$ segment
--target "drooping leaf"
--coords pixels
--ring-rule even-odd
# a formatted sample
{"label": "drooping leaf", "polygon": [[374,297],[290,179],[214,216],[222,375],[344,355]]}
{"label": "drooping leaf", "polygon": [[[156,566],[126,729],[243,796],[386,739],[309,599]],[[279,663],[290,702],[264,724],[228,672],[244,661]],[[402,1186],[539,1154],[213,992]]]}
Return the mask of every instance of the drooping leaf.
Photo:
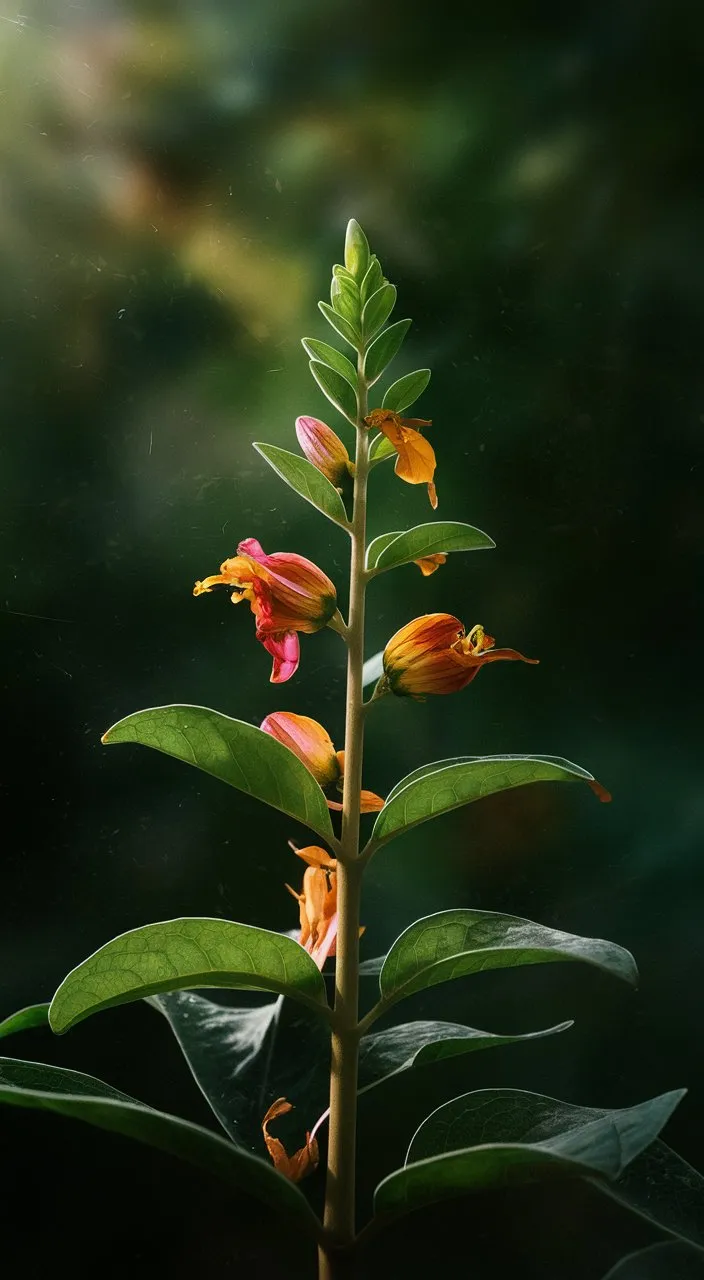
{"label": "drooping leaf", "polygon": [[595,1184],[599,1190],[626,1208],[666,1231],[704,1250],[704,1176],[662,1141],[658,1140],[630,1164],[624,1175],[616,1182]]}
{"label": "drooping leaf", "polygon": [[410,319],[404,319],[396,322],[381,333],[372,343],[367,350],[364,363],[364,374],[370,386],[374,384],[393,360],[397,354],[412,323]]}
{"label": "drooping leaf", "polygon": [[382,406],[400,414],[413,404],[421,395],[428,385],[431,375],[431,369],[421,369],[407,374],[392,384],[385,393],[382,402]]}
{"label": "drooping leaf", "polygon": [[260,442],[254,442],[253,446],[287,485],[334,522],[347,528],[349,524],[344,504],[339,493],[323,473],[306,459],[276,446]]}
{"label": "drooping leaf", "polygon": [[372,294],[378,290],[385,281],[380,263],[376,255],[372,254],[370,260],[368,269],[362,281],[360,288],[360,294],[363,306]]}
{"label": "drooping leaf", "polygon": [[585,781],[598,791],[598,785],[590,773],[567,760],[557,757],[529,755],[479,756],[478,758],[439,762],[437,767],[429,765],[415,771],[399,782],[376,820],[371,843],[377,847],[433,817],[494,794],[532,783]]}
{"label": "drooping leaf", "polygon": [[324,981],[318,968],[304,948],[290,938],[267,930],[216,918],[182,918],[136,928],[111,940],[69,973],[56,992],[50,1006],[49,1019],[52,1029],[59,1034],[100,1010],[165,992],[209,988],[248,989],[271,991],[298,999],[324,1016],[329,1013]]}
{"label": "drooping leaf", "polygon": [[420,525],[404,532],[382,535],[371,543],[367,552],[367,568],[382,571],[442,552],[468,551],[495,548],[495,543],[488,535],[470,525],[458,522],[439,521]]}
{"label": "drooping leaf", "polygon": [[328,808],[323,792],[305,765],[286,747],[259,728],[207,708],[187,705],[174,705],[147,709],[132,714],[119,721],[106,732],[102,739],[105,744],[136,743],[153,748],[190,764],[300,821],[329,841],[333,833]]}
{"label": "drooping leaf", "polygon": [[372,440],[369,453],[370,463],[373,466],[380,462],[384,461],[397,456],[395,448],[388,438],[384,434],[379,434]]}
{"label": "drooping leaf", "polygon": [[49,1003],[42,1003],[25,1007],[4,1019],[0,1024],[0,1039],[16,1033],[42,1026],[48,1026],[48,1017]]}
{"label": "drooping leaf", "polygon": [[326,397],[333,405],[352,425],[356,425],[357,405],[356,396],[346,379],[339,374],[336,370],[316,360],[310,360],[309,365],[311,373]]}
{"label": "drooping leaf", "polygon": [[629,1108],[613,1110],[579,1107],[540,1095],[512,1089],[483,1089],[446,1102],[425,1120],[412,1139],[405,1167],[391,1174],[377,1188],[374,1207],[378,1213],[398,1213],[474,1191],[547,1178],[600,1177],[615,1179],[657,1137],[686,1091],[672,1091]]}
{"label": "drooping leaf", "polygon": [[364,663],[363,670],[363,687],[366,688],[369,684],[377,682],[383,673],[383,651],[379,651]]}
{"label": "drooping leaf", "polygon": [[359,223],[354,219],[350,219],[347,226],[345,242],[345,266],[356,279],[360,281],[365,277],[370,261],[370,251],[367,238]]}
{"label": "drooping leaf", "polygon": [[563,961],[582,961],[635,985],[637,981],[637,970],[632,955],[620,946],[601,939],[586,938],[552,929],[518,917],[497,913],[466,909],[438,912],[414,923],[395,941],[385,959],[380,976],[381,1003],[377,1008],[379,1014],[402,998],[447,980],[491,970]]}
{"label": "drooping leaf", "polygon": [[356,393],[357,383],[357,376],[355,368],[349,359],[337,349],[322,341],[311,338],[302,338],[302,345],[311,359],[327,365],[341,375],[350,385]]}
{"label": "drooping leaf", "polygon": [[364,306],[361,317],[362,331],[365,341],[369,341],[385,323],[392,311],[396,303],[397,292],[395,286],[389,283],[384,283],[368,299]]}
{"label": "drooping leaf", "polygon": [[321,301],[317,304],[321,312],[332,328],[356,350],[361,345],[361,335],[358,329],[341,316],[326,302]]}
{"label": "drooping leaf", "polygon": [[417,1021],[398,1025],[387,1030],[363,1036],[360,1043],[359,1066],[359,1085],[361,1090],[373,1087],[383,1079],[409,1069],[442,1059],[495,1047],[534,1040],[562,1032],[574,1024],[569,1021],[536,1032],[514,1035],[499,1035],[467,1027],[461,1024],[436,1021]]}
{"label": "drooping leaf", "polygon": [[292,1226],[317,1239],[320,1235],[320,1225],[305,1197],[296,1186],[280,1175],[267,1160],[258,1158],[216,1134],[196,1124],[154,1109],[137,1101],[95,1078],[72,1070],[0,1057],[0,1101],[16,1107],[44,1110],[84,1121],[102,1129],[128,1136],[185,1160],[221,1180],[234,1191],[254,1196],[284,1216]]}
{"label": "drooping leaf", "polygon": [[666,1242],[656,1244],[625,1257],[610,1270],[603,1280],[704,1280],[704,1258],[701,1253],[680,1242]]}

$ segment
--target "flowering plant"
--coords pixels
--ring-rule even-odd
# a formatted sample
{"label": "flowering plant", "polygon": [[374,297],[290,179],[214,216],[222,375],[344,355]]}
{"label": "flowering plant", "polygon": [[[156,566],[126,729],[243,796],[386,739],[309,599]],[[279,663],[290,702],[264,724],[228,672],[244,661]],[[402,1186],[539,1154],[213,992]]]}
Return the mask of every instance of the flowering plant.
{"label": "flowering plant", "polygon": [[[370,1222],[360,1225],[355,1202],[358,1138],[370,1094],[393,1093],[400,1073],[436,1071],[443,1059],[567,1030],[569,1022],[518,1036],[440,1021],[395,1021],[376,1029],[400,1001],[440,983],[496,969],[579,961],[634,986],[638,974],[631,954],[612,942],[565,933],[521,918],[473,909],[445,910],[410,924],[381,960],[360,962],[363,875],[374,855],[417,825],[489,795],[532,784],[583,782],[604,802],[611,798],[589,771],[562,758],[544,755],[465,756],[423,765],[398,782],[385,798],[363,787],[363,744],[370,713],[383,698],[458,694],[487,666],[498,661],[536,662],[512,648],[500,648],[480,623],[468,628],[450,613],[421,613],[401,627],[376,657],[365,664],[365,604],[368,585],[390,569],[415,562],[424,577],[441,570],[449,554],[493,547],[491,537],[465,522],[437,521],[367,539],[367,509],[372,471],[394,456],[396,475],[410,485],[425,485],[433,510],[438,504],[430,420],[402,417],[428,387],[430,370],[412,371],[390,384],[374,406],[368,397],[402,346],[410,320],[387,324],[397,297],[357,222],[347,229],[344,265],[334,266],[330,300],[320,311],[356,358],[318,339],[303,339],[313,377],[354,437],[354,454],[330,426],[311,415],[295,420],[300,454],[258,442],[254,447],[289,486],[347,534],[351,547],[348,615],[339,612],[336,586],[322,569],[293,551],[265,552],[255,537],[245,537],[216,573],[195,584],[197,597],[225,587],[233,604],[249,602],[257,638],[273,659],[272,684],[294,678],[300,659],[299,635],[332,628],[348,652],[344,749],[337,750],[326,728],[311,717],[271,709],[259,727],[197,705],[155,707],[126,716],[104,734],[104,743],[140,743],[177,758],[282,811],[321,840],[292,851],[306,865],[299,886],[286,886],[297,903],[295,936],[218,918],[184,918],[142,926],[111,940],[67,975],[50,1004],[23,1009],[0,1025],[2,1035],[48,1021],[57,1034],[108,1007],[145,998],[166,1017],[226,1136],[147,1107],[99,1080],[62,1069],[5,1058],[0,1065],[0,1101],[70,1114],[178,1154],[266,1203],[316,1246],[320,1280],[341,1274],[350,1257],[390,1221],[433,1202],[504,1184],[547,1178],[587,1178],[625,1206],[696,1243],[701,1230],[654,1193],[668,1178],[681,1181],[683,1162],[656,1139],[683,1093],[677,1090],[618,1110],[585,1107],[514,1089],[480,1089],[443,1101],[408,1137],[407,1161],[379,1181]],[[192,992],[221,987],[267,993],[261,1006],[227,1007]],[[278,1123],[295,1107],[302,1120],[298,1143],[291,1152]],[[306,1191],[324,1177],[322,1221]],[[360,998],[361,978],[378,977],[378,998]],[[307,1049],[303,1066],[289,1050],[293,1039]],[[361,833],[370,814],[376,815],[370,832]]]}

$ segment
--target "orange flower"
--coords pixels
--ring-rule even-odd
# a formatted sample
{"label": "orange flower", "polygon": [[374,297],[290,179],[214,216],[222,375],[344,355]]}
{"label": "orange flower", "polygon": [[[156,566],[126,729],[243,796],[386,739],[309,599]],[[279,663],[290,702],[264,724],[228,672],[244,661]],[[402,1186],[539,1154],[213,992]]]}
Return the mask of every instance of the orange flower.
{"label": "orange flower", "polygon": [[290,885],[286,884],[286,888],[299,903],[301,932],[298,941],[308,952],[321,970],[327,958],[335,954],[338,919],[337,909],[336,862],[325,850],[317,846],[310,846],[299,850],[291,843],[294,852],[308,864],[304,874],[302,891],[299,895]]}
{"label": "orange flower", "polygon": [[[276,712],[269,715],[261,722],[261,728],[289,748],[306,766],[323,789],[334,784],[342,792],[344,775],[344,751],[337,751],[328,733],[319,723],[309,717],[287,712]],[[362,813],[377,812],[383,807],[384,800],[373,792],[363,790],[360,794],[360,809]],[[327,799],[328,807],[334,810],[342,810],[342,804],[337,801]]]}
{"label": "orange flower", "polygon": [[446,563],[447,557],[446,553],[435,553],[413,561],[420,569],[423,576],[431,576],[438,568]]}
{"label": "orange flower", "polygon": [[434,450],[427,440],[421,435],[419,429],[432,425],[430,420],[405,418],[390,410],[381,408],[372,410],[365,420],[368,426],[381,431],[393,446],[397,453],[395,472],[400,478],[411,484],[427,483],[429,501],[434,510],[438,503],[436,489],[433,479],[436,466],[436,460]]}
{"label": "orange flower", "polygon": [[307,459],[336,487],[341,488],[354,472],[354,465],[351,461],[346,447],[333,430],[322,421],[310,416],[299,416],[295,423],[296,434],[301,448]]}
{"label": "orange flower", "polygon": [[494,639],[486,633],[481,625],[474,626],[468,635],[459,619],[445,613],[430,613],[415,619],[400,629],[389,641],[383,655],[385,686],[395,694],[422,697],[429,694],[448,694],[464,688],[485,664],[503,660],[518,660],[529,663],[537,662],[512,649],[496,649]]}
{"label": "orange flower", "polygon": [[292,1110],[294,1106],[284,1098],[279,1098],[269,1108],[262,1122],[263,1137],[269,1154],[277,1170],[292,1182],[298,1182],[316,1170],[319,1160],[319,1152],[317,1140],[311,1133],[307,1131],[305,1146],[298,1150],[293,1156],[289,1157],[281,1141],[269,1135],[268,1126],[272,1121]]}
{"label": "orange flower", "polygon": [[303,557],[292,553],[275,553],[267,556],[256,539],[249,538],[239,544],[236,556],[222,563],[220,573],[196,582],[193,593],[196,597],[220,585],[234,587],[231,597],[233,605],[248,600],[256,620],[256,637],[273,657],[271,683],[280,683],[289,679],[297,670],[300,654],[297,632],[315,632],[328,625],[336,611],[336,591],[333,583],[316,565]]}

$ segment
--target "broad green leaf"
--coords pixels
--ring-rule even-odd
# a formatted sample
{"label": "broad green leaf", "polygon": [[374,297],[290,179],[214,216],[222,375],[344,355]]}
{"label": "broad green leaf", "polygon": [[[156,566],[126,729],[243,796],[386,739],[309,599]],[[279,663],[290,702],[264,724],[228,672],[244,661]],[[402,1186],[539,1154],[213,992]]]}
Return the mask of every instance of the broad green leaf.
{"label": "broad green leaf", "polygon": [[374,1207],[378,1213],[408,1212],[423,1205],[477,1191],[546,1178],[596,1177],[618,1178],[628,1164],[656,1138],[686,1091],[672,1091],[629,1108],[613,1110],[580,1107],[539,1095],[512,1089],[484,1089],[456,1098],[437,1109],[422,1124],[412,1139],[405,1167],[388,1176],[377,1188]]}
{"label": "broad green leaf", "polygon": [[358,287],[349,274],[333,274],[330,297],[332,306],[335,312],[347,321],[356,327],[359,325],[361,312],[361,302]]}
{"label": "broad green leaf", "polygon": [[360,288],[360,294],[363,306],[371,295],[378,290],[381,286],[385,282],[381,265],[376,255],[372,254],[370,260],[368,269],[362,281]]}
{"label": "broad green leaf", "polygon": [[364,374],[370,386],[375,383],[395,357],[400,349],[406,334],[412,322],[409,318],[397,322],[385,330],[378,336],[367,350],[364,363]]}
{"label": "broad green leaf", "polygon": [[356,393],[357,383],[357,375],[355,367],[344,354],[329,344],[319,340],[310,338],[302,338],[302,345],[310,358],[329,366],[342,376],[350,385]]}
{"label": "broad green leaf", "polygon": [[524,755],[478,757],[473,759],[460,758],[457,762],[439,762],[440,767],[425,766],[399,782],[376,820],[370,843],[377,847],[431,818],[494,794],[531,783],[584,780],[598,792],[599,785],[585,769],[559,757]]}
{"label": "broad green leaf", "polygon": [[135,713],[119,721],[104,734],[102,741],[107,744],[136,743],[153,748],[190,764],[285,813],[308,826],[329,841],[333,834],[329,813],[323,792],[309,771],[291,751],[259,728],[207,708],[187,705],[176,705],[146,709]]}
{"label": "broad green leaf", "polygon": [[428,385],[431,377],[431,369],[422,369],[409,373],[392,384],[385,393],[382,402],[382,406],[400,414],[419,398]]}
{"label": "broad green leaf", "polygon": [[319,300],[318,306],[321,312],[332,328],[356,350],[361,345],[361,335],[357,327],[342,317],[327,303]]}
{"label": "broad green leaf", "polygon": [[437,1021],[416,1021],[398,1025],[387,1030],[363,1036],[360,1043],[359,1066],[359,1084],[361,1090],[372,1088],[383,1079],[418,1066],[446,1058],[491,1048],[538,1039],[567,1030],[574,1024],[568,1021],[540,1031],[520,1035],[499,1035],[453,1023]]}
{"label": "broad green leaf", "polygon": [[0,1024],[0,1038],[41,1026],[48,1026],[48,1017],[49,1003],[42,1003],[26,1007],[5,1018]]}
{"label": "broad green leaf", "polygon": [[[495,543],[488,535],[470,525],[457,522],[434,522],[421,525],[395,535],[383,535],[370,544],[367,554],[367,567],[375,569],[379,572],[442,552],[468,551],[495,548]],[[384,546],[383,538],[390,538]]]}
{"label": "broad green leaf", "polygon": [[373,337],[385,323],[392,311],[396,303],[397,293],[395,286],[389,283],[384,283],[370,296],[364,306],[361,317],[362,332],[366,341]]}
{"label": "broad green leaf", "polygon": [[254,442],[253,446],[272,468],[291,488],[335,523],[348,529],[349,523],[344,504],[339,493],[323,473],[306,459],[276,446],[260,442]]}
{"label": "broad green leaf", "polygon": [[318,968],[304,948],[290,938],[267,930],[216,918],[182,918],[136,928],[111,940],[69,973],[56,992],[50,1006],[49,1019],[52,1028],[58,1035],[100,1010],[165,992],[202,988],[249,989],[271,991],[298,999],[325,1016],[329,1013],[324,981]]}
{"label": "broad green leaf", "polygon": [[365,234],[358,222],[354,219],[350,219],[347,226],[345,242],[345,265],[347,269],[359,282],[364,278],[370,264],[370,251],[368,242]]}
{"label": "broad green leaf", "polygon": [[666,1231],[704,1250],[704,1176],[662,1141],[658,1140],[634,1161],[619,1180],[613,1183],[595,1183],[598,1189],[626,1208]]}
{"label": "broad green leaf", "polygon": [[678,1242],[666,1242],[653,1245],[623,1258],[615,1267],[610,1270],[603,1280],[704,1280],[704,1259],[700,1253],[689,1246]]}
{"label": "broad green leaf", "polygon": [[356,425],[357,417],[357,402],[355,394],[346,380],[335,370],[317,360],[310,360],[309,366],[311,373],[326,397],[333,405],[352,425]]}
{"label": "broad green leaf", "polygon": [[102,1129],[127,1136],[183,1159],[220,1179],[234,1191],[251,1195],[269,1205],[300,1230],[317,1239],[320,1235],[320,1225],[306,1199],[296,1186],[277,1172],[267,1159],[254,1156],[225,1139],[196,1124],[154,1109],[137,1101],[95,1078],[72,1070],[0,1057],[0,1101],[16,1107],[44,1110],[84,1121]]}
{"label": "broad green leaf", "polygon": [[370,448],[370,463],[373,465],[396,456],[396,451],[386,436],[379,434],[372,441]]}
{"label": "broad green leaf", "polygon": [[635,985],[637,981],[637,970],[632,955],[620,946],[601,939],[586,938],[552,929],[521,918],[497,913],[466,909],[438,912],[414,923],[395,941],[386,958],[380,974],[381,1005],[377,1007],[379,1013],[409,995],[448,980],[496,969],[564,961],[582,961]]}

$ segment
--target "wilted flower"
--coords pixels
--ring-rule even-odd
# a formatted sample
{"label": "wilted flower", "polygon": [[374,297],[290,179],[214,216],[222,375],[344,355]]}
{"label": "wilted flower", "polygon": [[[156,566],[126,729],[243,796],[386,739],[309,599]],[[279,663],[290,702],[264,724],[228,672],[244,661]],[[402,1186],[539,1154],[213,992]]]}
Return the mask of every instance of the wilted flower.
{"label": "wilted flower", "polygon": [[297,855],[308,864],[304,874],[302,891],[299,895],[288,883],[286,887],[299,904],[301,933],[298,941],[308,952],[321,970],[327,958],[335,954],[338,922],[337,905],[336,860],[320,847],[314,846],[299,849],[291,845]]}
{"label": "wilted flower", "polygon": [[446,553],[434,553],[416,560],[414,562],[420,569],[423,576],[431,576],[438,568],[446,563],[447,557]]}
{"label": "wilted flower", "polygon": [[537,662],[512,649],[495,649],[495,639],[486,633],[481,625],[474,626],[468,635],[459,618],[443,613],[430,613],[417,618],[402,627],[389,641],[383,655],[384,677],[386,687],[396,694],[420,697],[430,694],[447,694],[463,689],[486,663],[505,660],[518,660],[532,664]]}
{"label": "wilted flower", "polygon": [[274,1120],[292,1110],[294,1106],[284,1098],[278,1098],[268,1109],[262,1123],[263,1138],[269,1154],[276,1169],[291,1181],[298,1182],[317,1169],[319,1158],[319,1152],[317,1140],[310,1132],[306,1132],[306,1145],[289,1157],[281,1141],[269,1135],[268,1126]]}
{"label": "wilted flower", "polygon": [[301,448],[306,457],[336,488],[341,489],[354,473],[354,465],[345,446],[333,430],[322,421],[310,416],[299,416],[295,423],[296,434]]}
{"label": "wilted flower", "polygon": [[300,652],[297,632],[315,632],[329,624],[337,610],[335,585],[313,562],[293,553],[265,554],[257,539],[249,538],[239,544],[236,556],[223,562],[219,573],[196,583],[193,592],[195,596],[212,591],[215,586],[222,585],[234,588],[231,598],[233,604],[248,600],[256,620],[256,637],[273,657],[271,683],[283,683],[294,674],[299,664]]}
{"label": "wilted flower", "polygon": [[438,503],[436,489],[433,479],[436,466],[436,460],[433,448],[421,434],[419,429],[432,425],[432,421],[402,417],[389,409],[378,408],[371,411],[365,419],[367,425],[382,432],[398,453],[394,471],[400,478],[411,484],[427,483],[429,501],[434,510]]}
{"label": "wilted flower", "polygon": [[[344,751],[337,751],[328,733],[319,723],[309,717],[287,712],[275,712],[265,717],[260,727],[290,749],[306,766],[323,789],[334,784],[340,792],[343,788],[344,770]],[[373,792],[362,790],[360,794],[360,812],[365,813],[380,811],[385,801]],[[340,802],[328,799],[328,807],[335,810],[343,809]]]}

